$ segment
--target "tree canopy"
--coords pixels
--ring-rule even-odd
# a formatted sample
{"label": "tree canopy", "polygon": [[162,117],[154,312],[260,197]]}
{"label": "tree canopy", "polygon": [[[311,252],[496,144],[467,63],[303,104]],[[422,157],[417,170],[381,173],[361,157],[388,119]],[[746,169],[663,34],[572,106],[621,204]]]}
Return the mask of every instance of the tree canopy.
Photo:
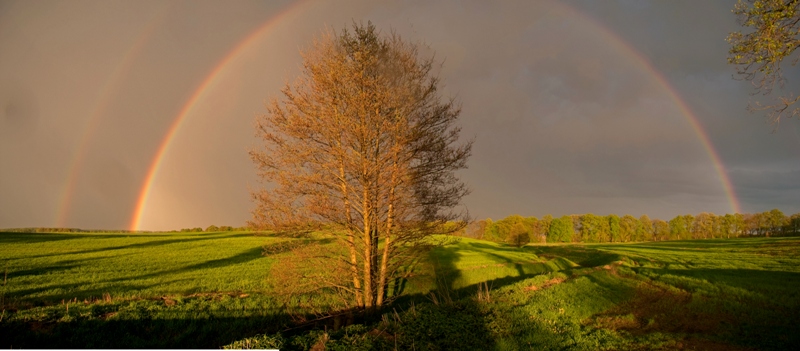
{"label": "tree canopy", "polygon": [[[786,80],[783,74],[782,64],[785,59],[791,59],[790,63],[793,67],[800,60],[800,56],[793,55],[800,44],[800,0],[739,0],[732,12],[737,15],[739,24],[747,30],[730,33],[727,39],[731,45],[727,62],[736,66],[739,78],[753,83],[754,94],[770,95],[776,87],[782,89]],[[769,102],[755,101],[748,106],[749,111],[765,111],[769,120],[773,123],[778,123],[780,119],[800,115],[800,108],[795,104],[800,100],[800,96],[792,92],[783,92]]]}
{"label": "tree canopy", "polygon": [[[398,277],[401,267],[431,243],[427,238],[434,234],[459,230],[464,226],[444,224],[464,223],[465,215],[453,210],[469,191],[454,172],[465,167],[473,142],[459,143],[460,128],[455,124],[461,109],[453,99],[442,99],[440,92],[440,79],[433,74],[434,59],[420,57],[417,45],[404,41],[394,33],[382,36],[370,22],[366,25],[353,23],[352,30],[327,31],[303,53],[303,73],[294,83],[285,85],[281,99],[272,99],[267,108],[267,114],[257,120],[257,135],[264,140],[264,148],[251,151],[251,157],[268,187],[252,193],[256,204],[251,223],[254,227],[290,233],[309,232],[313,227],[310,223],[323,223],[332,230],[342,247],[341,257],[330,257],[331,265],[343,264],[335,275],[318,277],[332,287],[348,293],[356,306],[369,307],[382,305],[388,296],[388,284]],[[349,272],[343,280],[340,272]]]}

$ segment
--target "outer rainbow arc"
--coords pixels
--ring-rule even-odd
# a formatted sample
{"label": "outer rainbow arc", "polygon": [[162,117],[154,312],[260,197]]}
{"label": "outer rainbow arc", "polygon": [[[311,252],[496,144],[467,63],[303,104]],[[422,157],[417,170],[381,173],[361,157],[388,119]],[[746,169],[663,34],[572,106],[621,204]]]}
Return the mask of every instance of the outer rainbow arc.
{"label": "outer rainbow arc", "polygon": [[731,182],[728,176],[720,157],[698,119],[691,110],[675,89],[663,75],[660,71],[656,69],[646,57],[627,42],[606,27],[600,24],[593,18],[565,4],[553,2],[558,6],[562,6],[566,10],[582,17],[585,21],[598,28],[603,35],[611,40],[611,42],[619,48],[627,53],[627,56],[633,57],[638,64],[642,66],[644,70],[651,74],[662,87],[666,90],[670,97],[678,106],[681,113],[687,120],[696,133],[710,158],[718,175],[733,213],[741,213],[741,207]]}
{"label": "outer rainbow arc", "polygon": [[77,149],[74,153],[68,169],[68,177],[61,194],[61,198],[56,217],[56,226],[61,227],[66,226],[66,221],[69,215],[70,204],[74,195],[80,173],[88,151],[91,139],[98,127],[99,118],[108,106],[113,96],[112,92],[116,91],[124,76],[128,74],[134,62],[164,19],[169,11],[168,5],[162,9],[160,14],[153,17],[145,27],[134,43],[124,55],[122,60],[106,81],[101,89],[102,93],[87,123]]}
{"label": "outer rainbow arc", "polygon": [[129,227],[131,231],[138,231],[141,225],[143,213],[152,188],[153,183],[159,170],[163,158],[167,152],[172,141],[182,123],[205,92],[214,83],[216,79],[225,68],[230,63],[265,33],[288,16],[303,9],[308,2],[304,1],[289,7],[272,17],[248,35],[231,49],[218,63],[200,84],[180,110],[158,148],[155,156],[152,161],[140,191],[140,195],[137,201],[136,208],[131,220]]}

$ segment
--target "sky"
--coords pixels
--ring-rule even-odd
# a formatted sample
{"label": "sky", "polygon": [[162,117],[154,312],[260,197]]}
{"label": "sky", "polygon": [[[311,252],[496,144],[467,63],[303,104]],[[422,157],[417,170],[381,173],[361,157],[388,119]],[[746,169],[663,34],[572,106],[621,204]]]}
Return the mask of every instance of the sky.
{"label": "sky", "polygon": [[[761,212],[777,208],[787,214],[800,213],[800,120],[788,119],[773,127],[762,115],[747,112],[747,102],[770,97],[752,96],[750,83],[733,79],[734,67],[727,64],[727,34],[739,29],[731,10],[736,1],[434,1],[16,1],[0,0],[0,228],[31,227],[71,227],[89,229],[167,230],[214,225],[243,226],[251,215],[250,191],[262,187],[247,151],[261,145],[254,132],[254,118],[265,113],[264,103],[300,74],[301,53],[326,27],[335,30],[371,20],[382,33],[396,32],[404,39],[422,45],[421,55],[436,55],[445,97],[455,97],[461,104],[462,137],[475,139],[469,168],[458,173],[473,191],[462,202],[472,217],[500,219],[509,215],[628,214],[668,220],[679,214]],[[797,68],[787,67],[787,91],[800,91]]]}

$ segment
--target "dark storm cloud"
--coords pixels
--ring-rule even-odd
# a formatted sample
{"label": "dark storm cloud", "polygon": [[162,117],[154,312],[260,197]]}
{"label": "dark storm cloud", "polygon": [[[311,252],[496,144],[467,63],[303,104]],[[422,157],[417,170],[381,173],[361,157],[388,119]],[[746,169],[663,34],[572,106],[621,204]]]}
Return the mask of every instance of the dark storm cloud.
{"label": "dark storm cloud", "polygon": [[[771,96],[751,96],[751,83],[732,79],[736,70],[725,63],[729,46],[724,40],[730,32],[740,29],[730,11],[736,1],[718,2],[657,2],[639,2],[638,6],[622,3],[574,2],[575,6],[585,9],[642,52],[664,74],[695,113],[721,158],[746,211],[764,211],[776,206],[792,213],[800,210],[798,199],[800,194],[794,186],[779,182],[783,193],[770,192],[777,175],[800,171],[800,152],[796,151],[800,141],[795,131],[798,127],[792,120],[784,121],[775,133],[769,133],[774,129],[767,124],[760,113],[750,114],[745,111],[748,101],[771,101]],[[800,91],[800,81],[796,80],[798,69],[785,65],[787,84],[783,92]]]}
{"label": "dark storm cloud", "polygon": [[[800,169],[800,133],[795,120],[786,121],[774,135],[760,117],[746,113],[749,84],[731,79],[733,69],[726,64],[728,45],[723,39],[737,27],[730,10],[735,2],[621,1],[418,2],[312,2],[306,5],[265,2],[11,2],[0,2],[0,161],[5,166],[0,185],[0,227],[54,225],[69,170],[82,137],[89,141],[65,225],[90,228],[127,228],[151,162],[171,123],[224,56],[256,28],[290,8],[255,44],[242,51],[204,90],[171,143],[152,188],[142,223],[144,229],[168,229],[211,225],[241,225],[249,216],[248,188],[258,187],[246,150],[258,143],[252,136],[253,117],[263,112],[263,100],[277,95],[283,83],[299,74],[300,50],[327,26],[338,30],[354,21],[373,21],[383,32],[395,31],[404,38],[429,45],[421,51],[444,62],[439,72],[447,95],[456,96],[463,106],[462,123],[465,137],[475,137],[474,154],[462,176],[475,191],[464,201],[473,216],[500,218],[513,213],[531,215],[583,213],[648,215],[664,219],[687,213],[731,211],[718,174],[699,137],[665,87],[624,45],[629,45],[662,74],[697,117],[725,165],[745,211],[762,211],[777,207],[788,213],[800,212],[800,189],[792,183]],[[142,39],[152,26],[152,36]]]}
{"label": "dark storm cloud", "polygon": [[800,177],[800,170],[787,167],[761,167],[763,168],[744,170],[736,170],[732,171],[732,177],[738,186],[737,189],[740,196],[750,206],[762,209],[778,208],[786,212],[785,206],[775,205],[784,203],[791,204],[795,204],[800,196],[800,186],[797,182],[798,177]]}
{"label": "dark storm cloud", "polygon": [[[485,43],[468,34],[459,38],[492,55],[469,55],[462,65],[473,69],[463,76],[456,68],[448,77],[449,85],[460,85],[459,95],[464,102],[464,124],[478,136],[472,170],[466,176],[479,175],[472,183],[478,185],[470,203],[472,211],[498,217],[512,213],[533,214],[556,213],[631,211],[627,206],[615,202],[629,202],[625,198],[671,196],[676,194],[723,195],[717,177],[697,138],[663,89],[626,53],[609,50],[610,38],[590,32],[599,29],[578,24],[580,18],[556,7],[545,22],[520,28],[524,35],[506,38],[479,24],[475,26],[489,32]],[[661,204],[648,204],[635,210],[663,216]],[[500,21],[506,13],[529,11],[508,7],[495,18],[485,17],[486,21]],[[716,203],[714,211],[725,211],[725,203]],[[513,49],[509,52],[492,49],[493,45]],[[602,198],[606,203],[600,208],[594,198]],[[582,206],[582,202],[594,202],[592,206]],[[683,168],[682,172],[672,171],[675,167]]]}

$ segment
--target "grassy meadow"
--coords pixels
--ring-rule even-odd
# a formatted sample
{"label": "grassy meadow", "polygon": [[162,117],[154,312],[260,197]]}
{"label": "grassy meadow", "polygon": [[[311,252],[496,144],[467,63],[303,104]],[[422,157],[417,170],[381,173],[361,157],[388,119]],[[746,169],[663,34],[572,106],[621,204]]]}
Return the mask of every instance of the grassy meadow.
{"label": "grassy meadow", "polygon": [[[303,301],[288,301],[273,294],[269,270],[310,239],[294,239],[239,232],[125,234],[91,233],[0,233],[0,267],[3,271],[0,322],[0,348],[256,348],[307,349],[324,345],[328,349],[413,349],[442,350],[458,348],[510,350],[528,349],[607,350],[783,350],[800,348],[800,238],[751,238],[611,244],[532,245],[518,248],[498,243],[463,238],[433,249],[402,285],[402,296],[379,314],[342,321],[333,318],[309,324],[314,315],[302,316],[286,311],[304,309]],[[322,233],[315,239],[333,245]]]}

